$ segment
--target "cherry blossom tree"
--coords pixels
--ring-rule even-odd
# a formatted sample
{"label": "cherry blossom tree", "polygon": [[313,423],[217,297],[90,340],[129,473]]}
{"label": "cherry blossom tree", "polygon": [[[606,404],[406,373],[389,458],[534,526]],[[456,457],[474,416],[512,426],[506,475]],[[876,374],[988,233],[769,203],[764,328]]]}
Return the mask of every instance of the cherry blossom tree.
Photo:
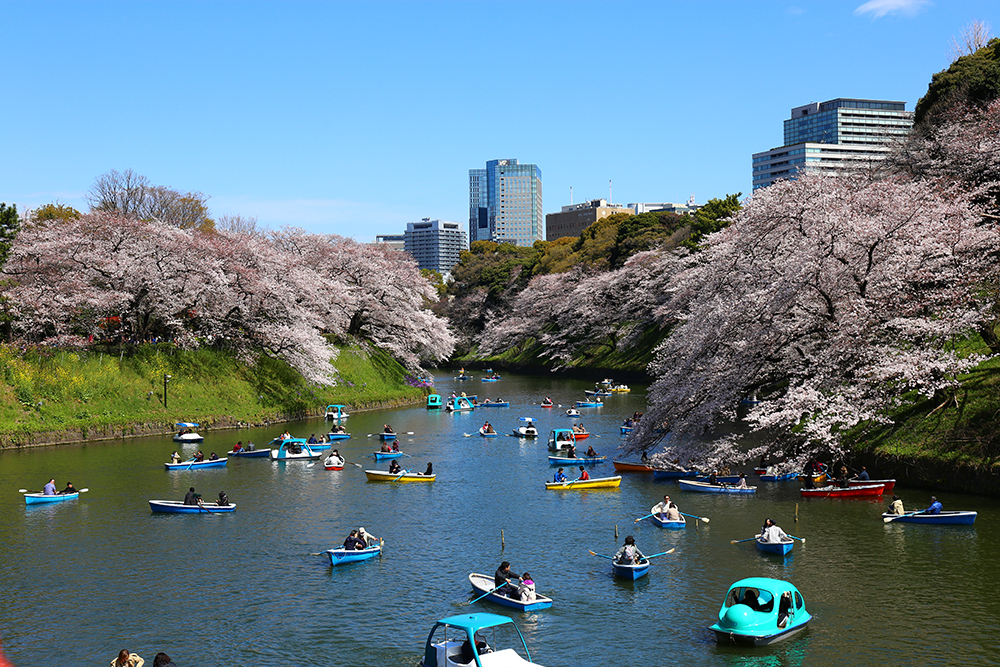
{"label": "cherry blossom tree", "polygon": [[981,355],[960,355],[955,342],[971,333],[988,313],[980,294],[981,284],[996,277],[1000,236],[995,225],[982,225],[982,207],[972,203],[973,196],[949,178],[915,180],[899,175],[875,180],[866,175],[831,177],[805,175],[796,181],[781,182],[755,193],[729,227],[711,236],[695,267],[679,273],[657,315],[666,326],[676,323],[649,368],[658,378],[649,390],[650,408],[624,447],[633,453],[660,444],[665,458],[699,459],[706,465],[744,460],[735,438],[714,439],[712,431],[719,424],[735,420],[740,399],[764,387],[773,392],[751,408],[747,418],[751,428],[789,435],[803,457],[812,449],[838,452],[843,431],[860,425],[887,423],[888,411],[916,395],[928,397],[957,384],[957,376],[982,361]]}

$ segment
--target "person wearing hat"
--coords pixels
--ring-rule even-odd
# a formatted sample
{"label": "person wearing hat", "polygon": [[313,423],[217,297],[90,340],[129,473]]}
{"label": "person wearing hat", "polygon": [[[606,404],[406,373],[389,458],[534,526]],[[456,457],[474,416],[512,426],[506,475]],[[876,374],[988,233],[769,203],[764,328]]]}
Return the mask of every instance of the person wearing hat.
{"label": "person wearing hat", "polygon": [[77,488],[74,487],[73,483],[68,481],[65,489],[60,492],[60,494],[74,494],[79,492]]}
{"label": "person wearing hat", "polygon": [[372,535],[367,533],[364,527],[359,527],[358,531],[358,535],[359,539],[363,541],[366,545],[367,548],[378,542],[380,540],[378,538]]}
{"label": "person wearing hat", "polygon": [[940,514],[943,508],[942,504],[939,502],[935,496],[931,496],[931,505],[922,513],[927,514]]}
{"label": "person wearing hat", "polygon": [[904,510],[902,501],[898,495],[892,495],[892,501],[887,511],[887,512],[891,514],[900,515],[904,514]]}

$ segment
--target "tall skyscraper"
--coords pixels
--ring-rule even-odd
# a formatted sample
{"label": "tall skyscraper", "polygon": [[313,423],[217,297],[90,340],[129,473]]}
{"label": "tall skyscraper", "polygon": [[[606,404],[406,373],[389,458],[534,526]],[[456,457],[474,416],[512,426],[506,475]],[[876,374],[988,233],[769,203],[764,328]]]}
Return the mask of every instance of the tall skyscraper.
{"label": "tall skyscraper", "polygon": [[905,136],[912,129],[913,113],[905,111],[905,102],[840,98],[820,103],[812,103],[792,109],[789,119],[784,121],[784,146],[753,154],[753,190],[765,187],[778,180],[792,178],[800,170],[814,170],[830,172],[860,167],[874,160],[882,160],[890,149],[889,144]]}
{"label": "tall skyscraper", "polygon": [[516,158],[487,161],[485,169],[471,169],[469,173],[470,179],[469,241],[486,240],[530,247],[534,242],[545,238],[542,196],[541,170],[534,164],[519,164]]}
{"label": "tall skyscraper", "polygon": [[418,222],[409,222],[404,235],[405,241],[404,249],[414,257],[420,269],[430,269],[447,275],[454,265],[458,263],[460,252],[468,247],[466,233],[458,222],[450,222],[425,218]]}

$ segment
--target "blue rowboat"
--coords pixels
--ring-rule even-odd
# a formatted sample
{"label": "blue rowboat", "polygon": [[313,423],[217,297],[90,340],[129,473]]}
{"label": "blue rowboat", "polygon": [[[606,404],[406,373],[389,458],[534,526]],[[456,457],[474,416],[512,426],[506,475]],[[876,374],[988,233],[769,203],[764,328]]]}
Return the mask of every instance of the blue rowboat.
{"label": "blue rowboat", "polygon": [[649,560],[635,564],[621,564],[616,562],[612,562],[615,577],[631,580],[636,580],[646,575],[649,569]]}
{"label": "blue rowboat", "polygon": [[464,381],[473,379],[473,377],[468,375],[464,375],[457,376],[456,379]]}
{"label": "blue rowboat", "polygon": [[380,460],[395,459],[399,458],[403,456],[403,452],[398,451],[396,452],[374,452],[373,455],[376,460]]}
{"label": "blue rowboat", "polygon": [[753,646],[768,645],[784,639],[805,628],[812,616],[806,611],[803,597],[796,587],[787,582],[771,578],[753,577],[735,582],[729,589],[718,615],[718,622],[710,626],[719,644],[747,644]]}
{"label": "blue rowboat", "polygon": [[[737,475],[732,475],[730,476],[717,476],[716,481],[717,484],[738,484],[741,478]],[[703,474],[698,476],[696,481],[704,483],[709,483],[709,477]]]}
{"label": "blue rowboat", "polygon": [[439,394],[429,394],[427,398],[426,408],[429,410],[437,409],[441,409],[443,407],[442,398]]}
{"label": "blue rowboat", "polygon": [[686,518],[682,515],[679,521],[671,521],[663,519],[660,519],[659,513],[654,512],[650,518],[653,523],[661,528],[676,529],[682,529],[686,527]]}
{"label": "blue rowboat", "polygon": [[654,479],[693,479],[700,474],[696,471],[692,470],[688,471],[682,470],[673,470],[653,469],[653,475]]}
{"label": "blue rowboat", "polygon": [[598,401],[599,402],[589,401],[576,401],[575,405],[578,408],[592,408],[603,407],[603,403]]}
{"label": "blue rowboat", "polygon": [[483,382],[496,382],[500,380],[502,378],[498,377],[485,377],[481,378],[482,383]]}
{"label": "blue rowboat", "polygon": [[681,490],[707,493],[730,494],[751,494],[756,492],[756,486],[751,486],[744,489],[732,486],[711,485],[706,483],[690,480],[681,479],[678,480]]}
{"label": "blue rowboat", "polygon": [[620,431],[622,435],[623,435],[631,433],[633,429],[633,427],[620,426]]}
{"label": "blue rowboat", "polygon": [[378,434],[381,441],[389,441],[393,440],[397,438],[397,434],[393,432],[383,432]]}
{"label": "blue rowboat", "polygon": [[211,468],[217,468],[226,466],[228,458],[220,458],[215,460],[211,460],[207,459],[201,462],[191,461],[176,463],[164,463],[166,470],[171,471],[193,470]]}
{"label": "blue rowboat", "polygon": [[359,550],[347,550],[342,547],[328,550],[325,553],[329,556],[332,566],[361,561],[370,559],[381,554],[384,540],[380,540],[379,544],[374,545],[367,548]]}
{"label": "blue rowboat", "polygon": [[895,517],[892,522],[914,523],[938,525],[973,525],[977,516],[977,512],[973,511],[943,511],[938,514],[927,514],[919,513],[898,515],[887,513],[882,514],[883,519]]}
{"label": "blue rowboat", "polygon": [[766,542],[759,535],[755,541],[757,549],[762,552],[781,555],[785,555],[791,552],[794,544],[794,541],[790,538],[785,541],[777,542]]}
{"label": "blue rowboat", "polygon": [[235,503],[221,506],[216,504],[204,503],[201,505],[185,505],[182,501],[168,500],[149,500],[150,509],[154,513],[202,514],[233,512],[236,507]]}
{"label": "blue rowboat", "polygon": [[585,457],[577,457],[573,458],[569,457],[552,456],[548,456],[549,465],[555,466],[576,465],[594,465],[603,462],[607,459],[607,456]]}
{"label": "blue rowboat", "polygon": [[773,475],[763,474],[759,476],[760,481],[773,481],[773,482],[797,479],[799,475],[797,472],[788,472]]}
{"label": "blue rowboat", "polygon": [[[523,636],[512,619],[506,616],[487,613],[453,615],[437,621],[427,637],[424,654],[420,662],[420,667],[451,667],[457,665],[506,667],[518,665],[537,665],[532,660]],[[471,662],[457,662],[463,651],[463,644],[468,644],[473,656]],[[479,653],[484,643],[478,640],[480,636],[490,638],[492,652]]]}
{"label": "blue rowboat", "polygon": [[488,575],[476,573],[471,573],[468,578],[473,587],[476,597],[484,596],[483,599],[524,612],[550,608],[554,602],[551,598],[539,595],[532,601],[524,601],[492,592],[495,588],[494,578]]}
{"label": "blue rowboat", "polygon": [[331,432],[327,434],[327,438],[328,442],[350,439],[351,435],[350,433],[339,433]]}
{"label": "blue rowboat", "polygon": [[235,452],[231,450],[227,452],[227,457],[257,458],[267,458],[270,453],[270,449],[250,450],[243,449],[238,452]]}
{"label": "blue rowboat", "polygon": [[79,497],[79,493],[60,494],[50,495],[46,495],[42,493],[24,493],[25,505],[60,502],[70,500],[74,500]]}

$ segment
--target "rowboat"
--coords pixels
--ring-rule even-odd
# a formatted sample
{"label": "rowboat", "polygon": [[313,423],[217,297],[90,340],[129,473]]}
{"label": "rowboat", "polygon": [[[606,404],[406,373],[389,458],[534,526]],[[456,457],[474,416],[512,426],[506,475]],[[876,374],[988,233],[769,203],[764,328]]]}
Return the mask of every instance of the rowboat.
{"label": "rowboat", "polygon": [[573,417],[577,417],[581,416],[581,414],[578,409],[572,408],[570,408],[565,411],[566,416]]}
{"label": "rowboat", "polygon": [[478,407],[510,407],[510,403],[507,401],[491,401],[487,400],[478,404]]}
{"label": "rowboat", "polygon": [[[510,617],[486,613],[458,615],[444,618],[436,622],[427,638],[423,657],[420,662],[420,667],[454,667],[461,665],[480,667],[518,667],[522,665],[537,665],[531,659],[525,640]],[[490,639],[492,643],[487,652],[485,643],[478,641],[477,633]],[[463,647],[468,647],[470,654],[463,656]]]}
{"label": "rowboat", "polygon": [[718,622],[710,626],[719,644],[747,644],[753,646],[768,645],[784,639],[805,628],[812,616],[805,609],[803,596],[792,584],[780,580],[760,577],[752,577],[735,582],[729,589],[718,615]]}
{"label": "rowboat", "polygon": [[25,493],[24,498],[26,505],[60,502],[70,500],[76,500],[79,496],[79,492],[75,493],[47,495],[43,493]]}
{"label": "rowboat", "polygon": [[233,512],[236,507],[235,503],[224,505],[205,503],[201,505],[185,505],[182,501],[170,500],[149,500],[150,509],[154,513],[204,514]]}
{"label": "rowboat", "polygon": [[451,397],[445,405],[447,411],[451,412],[470,411],[474,410],[476,407],[470,398],[466,397]]}
{"label": "rowboat", "polygon": [[346,419],[349,415],[346,411],[346,405],[332,404],[326,407],[325,414],[325,419],[339,420]]}
{"label": "rowboat", "polygon": [[575,405],[578,408],[592,408],[603,407],[603,403],[599,401],[585,401],[576,401]]}
{"label": "rowboat", "polygon": [[341,440],[346,440],[351,438],[351,434],[344,432],[329,432],[327,435],[327,443]]}
{"label": "rowboat", "polygon": [[619,385],[611,386],[611,391],[614,393],[628,393],[631,391],[628,385],[623,384]]}
{"label": "rowboat", "polygon": [[380,542],[365,549],[355,550],[348,550],[342,547],[333,549],[326,550],[325,553],[329,556],[332,566],[361,561],[370,559],[380,555],[382,551],[384,540],[380,540]]}
{"label": "rowboat", "polygon": [[329,470],[343,470],[346,461],[343,457],[330,455],[324,462],[324,469]]}
{"label": "rowboat", "polygon": [[695,479],[700,473],[694,470],[679,470],[653,469],[653,475],[654,479]]}
{"label": "rowboat", "polygon": [[443,405],[441,396],[437,394],[430,394],[427,398],[427,402],[426,406],[428,410],[438,409],[442,408]]}
{"label": "rowboat", "polygon": [[550,450],[567,449],[575,445],[576,440],[575,433],[570,429],[553,429],[550,434],[548,441],[548,447]]}
{"label": "rowboat", "polygon": [[623,435],[631,433],[633,429],[633,427],[620,426],[620,431],[622,435]]}
{"label": "rowboat", "polygon": [[485,425],[478,430],[480,436],[490,438],[499,436],[495,431],[487,432]]}
{"label": "rowboat", "polygon": [[552,456],[548,456],[549,465],[557,466],[574,465],[592,465],[604,462],[607,458],[607,456],[586,457],[570,457]]}
{"label": "rowboat", "polygon": [[851,487],[879,484],[883,484],[885,493],[891,492],[894,488],[896,481],[895,479],[862,480],[851,479],[848,482]]}
{"label": "rowboat", "polygon": [[[819,473],[811,476],[813,485],[818,486],[825,485],[827,481],[827,473]],[[798,477],[800,481],[805,482],[808,476],[804,474],[800,474]]]}
{"label": "rowboat", "polygon": [[795,479],[799,476],[797,472],[791,470],[791,472],[772,474],[760,474],[760,481],[770,481],[774,482],[791,480]]}
{"label": "rowboat", "polygon": [[498,376],[494,376],[490,377],[485,377],[481,378],[482,383],[483,382],[496,382],[498,381],[502,378]]}
{"label": "rowboat", "polygon": [[483,599],[524,612],[550,608],[554,601],[550,598],[537,594],[534,601],[524,601],[492,592],[495,588],[494,578],[485,574],[471,573],[468,578],[477,596],[486,595]]}
{"label": "rowboat", "polygon": [[794,542],[791,538],[778,542],[769,542],[758,536],[755,540],[756,546],[759,551],[767,553],[772,553],[782,555],[788,554],[793,548]]}
{"label": "rowboat", "polygon": [[227,457],[257,458],[265,458],[269,457],[270,451],[269,449],[252,450],[242,449],[238,451],[231,450],[227,452]]}
{"label": "rowboat", "polygon": [[881,496],[884,491],[884,484],[870,484],[872,485],[854,486],[846,488],[842,488],[837,486],[830,486],[814,489],[808,489],[804,488],[800,489],[800,494],[804,497],[829,497],[840,498],[863,497]]}
{"label": "rowboat", "polygon": [[733,494],[751,494],[756,492],[756,486],[751,486],[747,488],[739,488],[734,486],[712,485],[707,483],[683,479],[678,480],[681,490],[708,493]]}
{"label": "rowboat", "polygon": [[615,460],[613,460],[613,464],[617,472],[638,472],[651,473],[655,472],[653,466],[643,463],[637,463]]}
{"label": "rowboat", "polygon": [[310,448],[314,452],[319,452],[331,449],[333,444],[330,442],[321,442],[315,441],[313,442],[307,442]]}
{"label": "rowboat", "polygon": [[380,440],[385,441],[389,441],[397,439],[397,434],[394,432],[382,432],[378,434]]}
{"label": "rowboat", "polygon": [[546,482],[545,486],[547,490],[575,490],[605,488],[615,488],[619,487],[621,480],[621,476],[613,476],[615,477],[594,478],[586,480],[579,480],[563,482]]}
{"label": "rowboat", "polygon": [[586,439],[590,434],[589,432],[585,431],[574,430],[574,435],[576,440]]}
{"label": "rowboat", "polygon": [[973,511],[941,511],[939,514],[909,513],[901,515],[897,515],[889,513],[882,514],[883,519],[894,517],[892,522],[914,523],[938,525],[973,525],[977,516],[977,512]]}
{"label": "rowboat", "polygon": [[767,468],[761,467],[755,467],[752,469],[754,474],[761,475],[765,474],[767,472]]}
{"label": "rowboat", "polygon": [[425,475],[418,473],[405,471],[401,473],[390,473],[386,471],[378,470],[364,470],[368,481],[385,482],[398,482],[402,483],[419,482],[431,482],[435,481],[437,475]]}
{"label": "rowboat", "polygon": [[538,433],[537,429],[537,425],[534,418],[526,417],[519,418],[520,426],[513,429],[513,435],[524,438],[532,438],[537,437]]}
{"label": "rowboat", "polygon": [[[716,484],[738,484],[740,480],[739,475],[733,475],[729,476],[716,476]],[[702,475],[697,478],[697,481],[705,483],[709,483],[709,476]]]}
{"label": "rowboat", "polygon": [[173,437],[173,442],[190,443],[202,442],[205,439],[201,435],[195,432],[189,431],[189,429],[199,427],[198,423],[179,422],[174,425],[178,428],[178,432]]}
{"label": "rowboat", "polygon": [[611,396],[612,392],[608,390],[585,390],[584,393],[589,396],[604,397]]}
{"label": "rowboat", "polygon": [[660,518],[660,514],[655,510],[656,506],[650,509],[651,516],[650,519],[656,525],[662,528],[677,529],[682,529],[686,527],[686,518],[681,514],[679,521],[672,521]]}
{"label": "rowboat", "polygon": [[649,560],[645,560],[639,563],[625,564],[612,561],[613,570],[614,576],[625,579],[636,580],[648,574],[649,566]]}
{"label": "rowboat", "polygon": [[166,470],[170,471],[191,470],[224,467],[229,459],[225,458],[220,458],[215,460],[193,461],[194,460],[177,463],[164,463]]}
{"label": "rowboat", "polygon": [[374,452],[373,455],[376,460],[385,460],[401,458],[403,456],[403,452],[399,451],[394,451],[392,452]]}
{"label": "rowboat", "polygon": [[278,444],[278,448],[270,450],[270,457],[272,461],[297,460],[316,460],[322,455],[318,452],[313,450],[303,438],[294,438],[280,439],[273,440],[271,444]]}
{"label": "rowboat", "polygon": [[550,402],[542,402],[539,407],[546,408],[552,408],[554,407],[554,403]]}
{"label": "rowboat", "polygon": [[462,374],[458,376],[457,375],[456,379],[462,381],[472,380],[474,376]]}

